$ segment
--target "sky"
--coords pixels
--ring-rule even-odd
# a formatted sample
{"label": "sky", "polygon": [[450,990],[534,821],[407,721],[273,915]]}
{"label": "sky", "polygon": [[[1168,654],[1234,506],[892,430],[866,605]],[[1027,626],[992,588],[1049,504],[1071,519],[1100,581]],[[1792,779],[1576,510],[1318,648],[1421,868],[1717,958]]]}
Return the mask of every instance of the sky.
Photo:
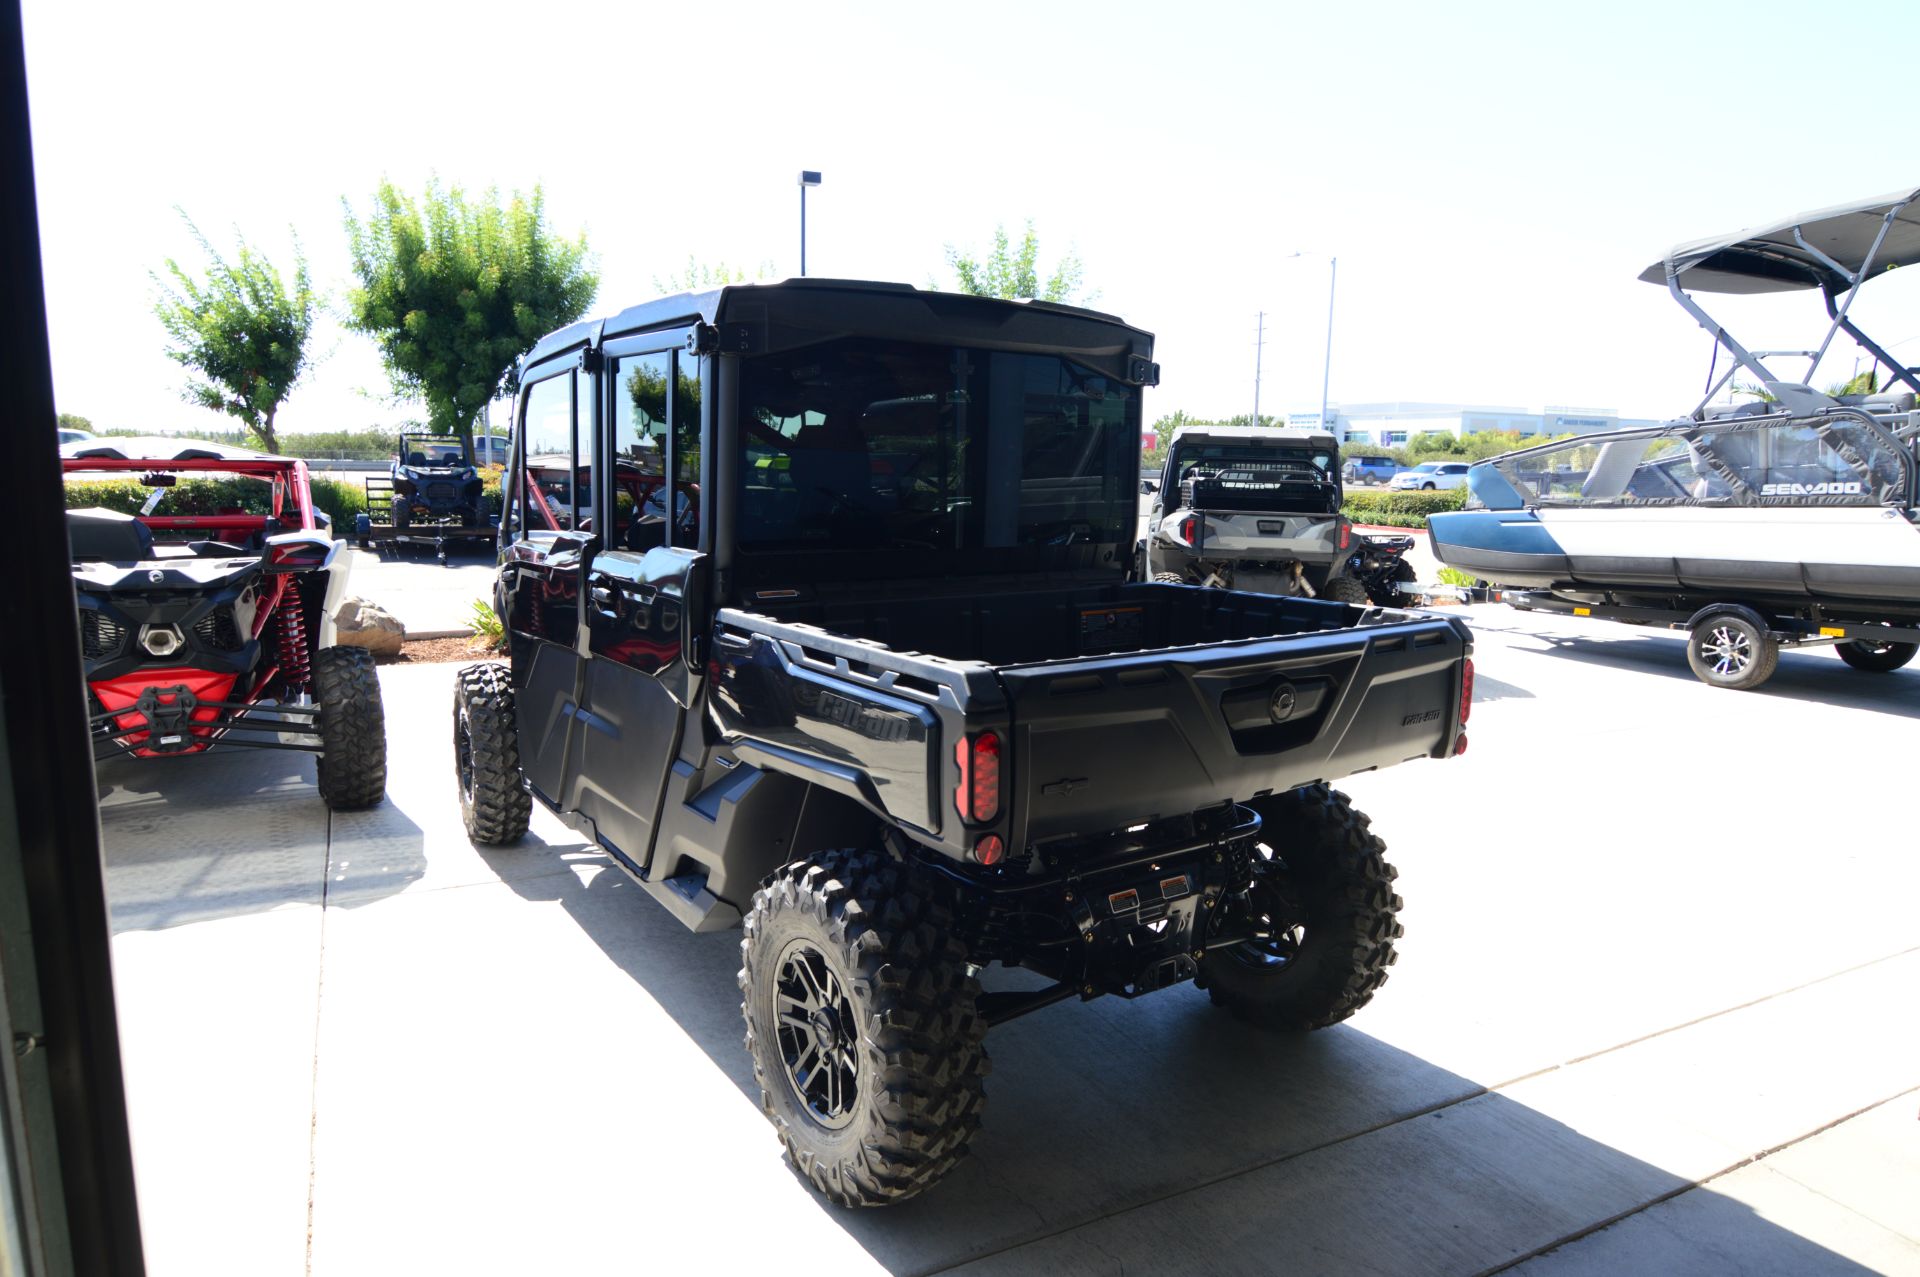
{"label": "sky", "polygon": [[[808,273],[952,287],[946,247],[984,250],[996,225],[1036,225],[1045,267],[1064,251],[1079,257],[1095,306],[1155,333],[1163,377],[1146,410],[1222,417],[1253,408],[1256,316],[1265,312],[1261,411],[1318,408],[1333,258],[1338,258],[1328,382],[1333,402],[1417,401],[1599,408],[1659,419],[1690,410],[1705,386],[1712,340],[1659,289],[1634,278],[1673,243],[1920,183],[1920,165],[1902,153],[1913,90],[1871,50],[1909,48],[1920,31],[1920,4],[1775,2],[1533,3],[842,4],[620,5],[95,3],[25,0],[28,74],[57,405],[104,428],[229,428],[234,422],[182,401],[183,370],[165,357],[151,275],[168,257],[199,263],[181,211],[226,249],[240,233],[287,269],[296,237],[332,305],[350,285],[342,200],[364,209],[382,176],[415,191],[433,177],[474,190],[544,188],[553,227],[586,234],[603,278],[592,315],[646,300],[689,260],[798,273],[798,170],[825,175],[808,197]],[[316,329],[316,366],[280,412],[281,430],[352,428],[418,417],[419,407],[391,402],[372,343],[326,317]],[[1803,348],[1822,332],[1817,298],[1790,295],[1707,304],[1750,347]],[[1896,278],[1864,292],[1855,315],[1899,355],[1920,356],[1920,282]],[[1848,377],[1857,352],[1842,340],[1814,381]]]}

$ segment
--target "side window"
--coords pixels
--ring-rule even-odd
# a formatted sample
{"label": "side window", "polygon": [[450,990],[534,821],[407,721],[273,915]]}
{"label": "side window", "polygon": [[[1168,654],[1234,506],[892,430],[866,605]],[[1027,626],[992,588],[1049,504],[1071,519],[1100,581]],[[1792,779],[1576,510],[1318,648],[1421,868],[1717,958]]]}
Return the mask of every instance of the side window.
{"label": "side window", "polygon": [[526,531],[558,531],[572,527],[572,497],[567,475],[572,462],[572,373],[565,373],[530,385],[526,395],[521,433],[524,440],[523,499]]}
{"label": "side window", "polygon": [[632,550],[644,550],[666,544],[667,421],[670,360],[666,352],[619,358],[614,365],[614,398],[611,449],[614,478],[615,513],[611,545]]}
{"label": "side window", "polygon": [[676,377],[674,384],[672,427],[674,442],[674,467],[672,478],[675,511],[671,545],[697,548],[701,507],[699,487],[701,459],[701,394],[699,357],[682,353],[675,356]]}
{"label": "side window", "polygon": [[579,374],[575,378],[577,400],[576,404],[572,471],[573,485],[574,527],[594,531],[598,526],[594,521],[594,397],[597,381],[593,375]]}

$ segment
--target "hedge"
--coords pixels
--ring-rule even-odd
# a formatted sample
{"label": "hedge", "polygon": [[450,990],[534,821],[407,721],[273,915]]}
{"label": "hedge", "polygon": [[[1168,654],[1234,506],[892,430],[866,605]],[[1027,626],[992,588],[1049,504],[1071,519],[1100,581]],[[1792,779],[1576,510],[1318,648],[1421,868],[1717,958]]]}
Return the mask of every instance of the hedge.
{"label": "hedge", "polygon": [[[270,512],[270,488],[264,481],[245,478],[183,478],[171,488],[158,513],[169,515],[210,515],[237,508],[249,514],[264,515]],[[65,486],[65,503],[68,508],[103,508],[127,514],[138,514],[157,489],[132,479],[69,481]],[[312,477],[310,487],[315,509],[331,516],[336,537],[351,534],[354,516],[367,508],[363,484]]]}
{"label": "hedge", "polygon": [[1344,494],[1343,513],[1354,522],[1396,527],[1425,528],[1428,514],[1462,509],[1469,493],[1463,485],[1455,489],[1434,491],[1410,490],[1365,491],[1349,489]]}

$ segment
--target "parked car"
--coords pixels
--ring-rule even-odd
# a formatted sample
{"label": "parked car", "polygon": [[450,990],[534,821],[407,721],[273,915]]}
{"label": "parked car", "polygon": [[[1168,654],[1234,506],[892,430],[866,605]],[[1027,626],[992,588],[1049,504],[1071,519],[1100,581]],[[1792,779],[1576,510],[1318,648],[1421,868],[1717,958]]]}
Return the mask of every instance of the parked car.
{"label": "parked car", "polygon": [[[982,1120],[987,1028],[1054,1004],[1197,985],[1229,1012],[1272,1029],[1319,1029],[1357,1012],[1389,976],[1401,905],[1380,839],[1330,780],[1463,749],[1472,684],[1471,634],[1461,621],[1331,602],[1128,580],[1143,388],[1158,381],[1150,334],[1073,306],[937,297],[903,285],[810,279],[669,298],[548,335],[525,356],[495,598],[510,658],[461,670],[452,713],[458,793],[468,836],[488,846],[520,841],[535,802],[552,810],[694,932],[743,926],[739,986],[758,1099],[800,1173],[841,1206],[909,1199],[954,1168]],[[649,517],[618,475],[631,457],[674,497],[675,518]],[[1040,973],[1039,986],[983,990],[977,974],[991,963]]]}
{"label": "parked car", "polygon": [[73,443],[92,440],[96,437],[93,433],[82,429],[70,428],[58,428],[58,441],[61,446]]}
{"label": "parked car", "polygon": [[1395,490],[1449,490],[1465,485],[1470,464],[1465,462],[1427,462],[1396,474],[1388,485]]}
{"label": "parked car", "polygon": [[475,465],[482,467],[495,466],[504,467],[509,463],[511,443],[507,437],[496,435],[476,435],[473,439],[473,457]]}
{"label": "parked car", "polygon": [[1352,456],[1347,459],[1342,471],[1345,481],[1350,484],[1373,485],[1388,483],[1400,469],[1399,465],[1389,457],[1379,456]]}

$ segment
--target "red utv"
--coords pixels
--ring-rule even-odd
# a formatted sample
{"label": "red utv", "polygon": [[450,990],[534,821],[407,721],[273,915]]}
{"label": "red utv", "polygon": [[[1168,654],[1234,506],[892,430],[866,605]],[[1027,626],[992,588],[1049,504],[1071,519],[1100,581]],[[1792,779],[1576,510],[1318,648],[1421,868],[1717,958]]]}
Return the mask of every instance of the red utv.
{"label": "red utv", "polygon": [[304,462],[217,445],[164,439],[103,439],[63,447],[70,540],[96,761],[124,755],[145,758],[198,754],[219,746],[290,750],[315,754],[320,795],[331,809],[364,808],[383,799],[386,779],[384,712],[372,655],[362,648],[333,646],[333,614],[344,597],[347,565],[323,515],[315,516]]}

